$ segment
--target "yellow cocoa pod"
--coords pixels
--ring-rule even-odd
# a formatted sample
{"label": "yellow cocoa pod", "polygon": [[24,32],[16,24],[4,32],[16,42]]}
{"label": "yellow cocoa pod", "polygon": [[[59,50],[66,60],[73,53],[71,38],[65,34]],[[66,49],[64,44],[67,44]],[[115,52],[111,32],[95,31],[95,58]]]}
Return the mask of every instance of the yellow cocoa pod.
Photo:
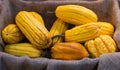
{"label": "yellow cocoa pod", "polygon": [[21,42],[19,41],[23,40],[24,36],[17,26],[16,24],[10,24],[6,26],[2,31],[2,37],[4,41],[5,42],[11,44]]}
{"label": "yellow cocoa pod", "polygon": [[16,16],[16,20],[15,18],[16,22],[16,23],[20,29],[26,37],[33,45],[37,46],[38,49],[43,49],[48,48],[51,42],[50,37],[48,35],[49,32],[48,32],[47,28],[36,19],[32,16],[34,15],[29,14],[29,12],[24,11],[20,11]]}
{"label": "yellow cocoa pod", "polygon": [[96,58],[97,57],[98,57],[103,54],[115,52],[117,51],[117,47],[115,42],[112,38],[111,36],[107,35],[100,35],[100,36],[94,39],[95,40],[90,40],[85,43],[85,45],[86,49],[90,52],[91,56]]}
{"label": "yellow cocoa pod", "polygon": [[108,35],[113,36],[114,32],[114,27],[111,23],[105,22],[96,22],[101,28],[101,35]]}
{"label": "yellow cocoa pod", "polygon": [[28,12],[34,16],[34,18],[35,18],[42,24],[44,25],[44,22],[42,16],[36,12],[32,11],[33,12]]}
{"label": "yellow cocoa pod", "polygon": [[65,42],[63,43],[58,43],[54,45],[51,49],[51,54],[52,58],[57,59],[68,60],[72,60],[81,59],[88,56],[88,52],[87,51],[84,47],[84,46],[79,43],[71,42]]}
{"label": "yellow cocoa pod", "polygon": [[36,57],[40,57],[42,53],[42,50],[37,50],[34,45],[33,45],[29,43],[16,43],[18,44],[14,44],[6,45],[5,48],[5,52],[16,56],[23,56]]}
{"label": "yellow cocoa pod", "polygon": [[84,42],[88,40],[93,39],[99,36],[101,31],[101,29],[99,25],[95,23],[88,23],[86,24],[77,26],[69,30],[66,30],[65,33],[65,41],[69,41],[70,43],[70,41],[73,42]]}
{"label": "yellow cocoa pod", "polygon": [[[55,35],[64,34],[68,27],[68,24],[64,22],[60,19],[57,19],[53,24],[51,29],[49,33],[49,34],[51,38],[55,36]],[[53,46],[55,44],[63,41],[63,37],[55,37],[57,38],[53,38],[52,40]]]}
{"label": "yellow cocoa pod", "polygon": [[84,24],[92,22],[96,22],[98,19],[97,15],[91,10],[85,7],[78,5],[62,5],[57,7],[55,12],[57,17],[64,21],[69,23],[72,24],[77,25]]}

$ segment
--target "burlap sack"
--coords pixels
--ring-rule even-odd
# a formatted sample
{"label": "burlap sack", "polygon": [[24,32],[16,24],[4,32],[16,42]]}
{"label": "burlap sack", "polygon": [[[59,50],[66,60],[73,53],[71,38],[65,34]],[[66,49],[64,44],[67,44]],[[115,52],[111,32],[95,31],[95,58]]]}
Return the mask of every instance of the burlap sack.
{"label": "burlap sack", "polygon": [[[69,4],[76,4],[84,6],[94,11],[95,11],[99,18],[99,21],[106,21],[112,23],[115,27],[115,32],[113,38],[114,38],[116,42],[118,47],[120,48],[120,31],[119,33],[120,27],[119,13],[119,8],[117,0],[73,0],[75,1],[69,0],[64,0],[59,1],[51,0],[30,0],[1,0],[0,3],[0,34],[1,36],[1,31],[4,27],[10,23],[15,23],[15,16],[17,13],[18,12],[22,10],[31,11],[35,11],[41,14],[42,15],[45,22],[46,27],[47,27],[49,31],[52,25],[52,24],[56,18],[54,12],[56,8],[58,5]],[[120,54],[119,52],[107,54],[100,56],[100,58],[94,58],[96,59],[90,58],[86,58],[79,60],[73,60],[69,61],[61,60],[50,59],[45,57],[37,58],[33,59],[26,56],[21,57],[17,57],[3,52],[1,50],[0,55],[0,70],[120,70],[119,63],[120,65]],[[1,48],[0,49],[4,48],[4,44],[5,45],[0,35],[0,44]]]}

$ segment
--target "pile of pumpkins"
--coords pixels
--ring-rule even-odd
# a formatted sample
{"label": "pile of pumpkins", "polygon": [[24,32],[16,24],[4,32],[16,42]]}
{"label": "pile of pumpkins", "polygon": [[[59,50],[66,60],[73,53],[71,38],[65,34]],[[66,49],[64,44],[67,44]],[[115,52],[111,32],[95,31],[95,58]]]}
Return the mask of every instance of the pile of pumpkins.
{"label": "pile of pumpkins", "polygon": [[[114,27],[111,23],[107,22],[98,22],[98,17],[94,11],[83,6],[77,5],[59,5],[55,10],[55,14],[57,18],[53,24],[49,32],[46,27],[43,19],[41,15],[38,13],[34,11],[29,12],[27,11],[19,11],[16,15],[14,24],[10,24],[5,27],[2,31],[2,38],[5,43],[6,43],[5,48],[5,52],[16,56],[28,56],[32,58],[41,57],[44,52],[43,50],[49,48],[50,48],[50,50],[51,58],[55,59],[70,60],[74,60],[81,59],[87,57],[91,57],[96,58],[103,54],[115,52],[118,50],[115,42],[113,38],[112,37],[114,33]],[[75,25],[73,28],[69,28],[70,25]],[[22,40],[26,38],[29,41],[24,41]]]}

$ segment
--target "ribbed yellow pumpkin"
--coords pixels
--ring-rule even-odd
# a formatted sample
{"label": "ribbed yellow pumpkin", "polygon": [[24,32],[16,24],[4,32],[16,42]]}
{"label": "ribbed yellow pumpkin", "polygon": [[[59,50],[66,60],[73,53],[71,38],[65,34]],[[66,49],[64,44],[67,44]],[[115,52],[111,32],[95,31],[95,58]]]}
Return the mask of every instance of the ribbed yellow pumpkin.
{"label": "ribbed yellow pumpkin", "polygon": [[2,31],[2,38],[4,41],[5,42],[10,44],[17,43],[23,40],[24,36],[20,30],[17,26],[16,24],[10,24],[6,26]]}
{"label": "ribbed yellow pumpkin", "polygon": [[94,39],[95,40],[90,40],[85,43],[85,46],[86,48],[90,53],[92,57],[98,57],[103,54],[114,52],[118,51],[117,50],[117,47],[115,42],[112,38],[111,36],[107,35],[100,35],[100,36]]}

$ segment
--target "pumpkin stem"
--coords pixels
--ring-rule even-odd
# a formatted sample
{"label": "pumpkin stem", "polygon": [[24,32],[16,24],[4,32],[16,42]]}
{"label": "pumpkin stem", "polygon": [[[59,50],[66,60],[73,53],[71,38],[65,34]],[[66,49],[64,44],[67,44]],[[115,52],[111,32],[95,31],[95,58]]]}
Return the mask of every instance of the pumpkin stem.
{"label": "pumpkin stem", "polygon": [[63,34],[59,34],[58,35],[54,35],[52,38],[51,36],[52,42],[51,46],[52,44],[53,46],[53,39],[59,37],[64,37],[64,35]]}
{"label": "pumpkin stem", "polygon": [[52,40],[57,37],[64,37],[64,35],[62,34],[57,34],[59,35],[54,35],[52,38]]}

